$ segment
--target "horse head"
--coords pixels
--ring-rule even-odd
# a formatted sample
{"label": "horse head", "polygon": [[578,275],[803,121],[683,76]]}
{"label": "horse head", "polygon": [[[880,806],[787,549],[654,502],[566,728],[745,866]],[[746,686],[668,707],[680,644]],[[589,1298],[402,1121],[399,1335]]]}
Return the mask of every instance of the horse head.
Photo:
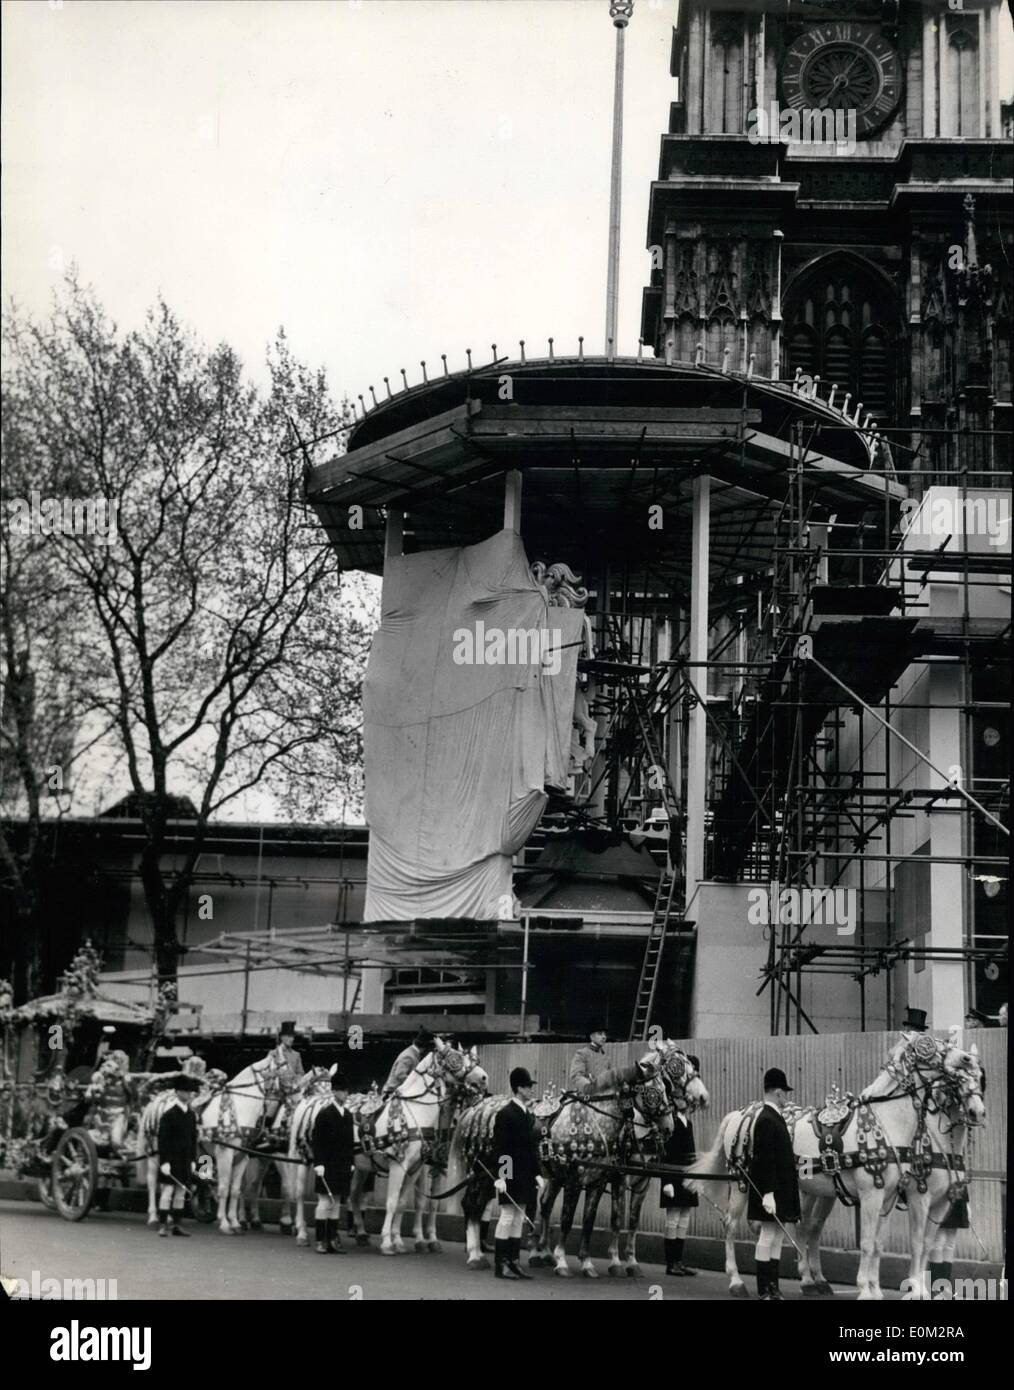
{"label": "horse head", "polygon": [[321,1067],[312,1067],[300,1080],[295,1093],[302,1098],[306,1098],[328,1093],[331,1089],[330,1082],[331,1073],[329,1068]]}
{"label": "horse head", "polygon": [[668,1137],[674,1130],[673,1102],[668,1085],[664,1076],[659,1072],[648,1076],[638,1074],[631,1086],[634,1105],[644,1120],[662,1135]]}
{"label": "horse head", "polygon": [[967,1051],[958,1046],[956,1034],[952,1032],[951,1040],[944,1051],[942,1084],[937,1088],[939,1098],[953,1110],[961,1109],[963,1122],[971,1128],[985,1123],[985,1076],[979,1060],[978,1051],[975,1044]]}
{"label": "horse head", "polygon": [[472,1101],[487,1091],[488,1075],[479,1063],[477,1051],[474,1046],[467,1051],[437,1039],[432,1056],[434,1060],[433,1073],[456,1095]]}
{"label": "horse head", "polygon": [[689,1056],[674,1043],[664,1039],[657,1046],[661,1062],[661,1073],[670,1089],[675,1109],[679,1111],[693,1111],[706,1108],[710,1100],[709,1094]]}
{"label": "horse head", "polygon": [[953,1119],[960,1111],[960,1121],[972,1126],[983,1123],[985,1116],[982,1071],[975,1044],[969,1052],[959,1046],[959,1030],[952,1029],[947,1043],[927,1033],[904,1033],[889,1056],[885,1070],[911,1094],[928,1091],[939,1108],[952,1114]]}
{"label": "horse head", "polygon": [[609,1077],[619,1082],[619,1090],[628,1089],[633,1098],[636,1109],[649,1124],[665,1137],[671,1134],[674,1126],[672,1095],[666,1078],[663,1073],[663,1057],[657,1048],[653,1048],[635,1063],[632,1072],[621,1069],[616,1073],[607,1073],[599,1078],[599,1086]]}

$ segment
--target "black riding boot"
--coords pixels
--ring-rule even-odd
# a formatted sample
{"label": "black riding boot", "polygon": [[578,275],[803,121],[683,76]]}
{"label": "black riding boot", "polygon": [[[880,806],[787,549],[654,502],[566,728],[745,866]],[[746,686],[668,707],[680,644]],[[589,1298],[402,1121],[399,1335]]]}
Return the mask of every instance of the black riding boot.
{"label": "black riding boot", "polygon": [[668,1275],[673,1275],[677,1272],[674,1267],[677,1262],[677,1257],[675,1251],[677,1241],[671,1238],[664,1238],[664,1246],[666,1273]]}
{"label": "black riding boot", "polygon": [[344,1254],[345,1250],[342,1244],[339,1232],[341,1223],[337,1220],[328,1220],[326,1224],[327,1228],[326,1239],[329,1248],[332,1253],[339,1254]]}
{"label": "black riding boot", "polygon": [[171,1232],[174,1237],[189,1237],[190,1233],[182,1227],[179,1215],[174,1214],[172,1218]]}
{"label": "black riding boot", "polygon": [[327,1242],[327,1228],[328,1224],[325,1219],[315,1219],[315,1252],[323,1254],[331,1253]]}
{"label": "black riding boot", "polygon": [[521,1237],[515,1237],[508,1240],[508,1263],[512,1271],[519,1279],[527,1281],[531,1280],[532,1276],[524,1272],[520,1263],[521,1247]]}
{"label": "black riding boot", "polygon": [[769,1299],[773,1301],[784,1301],[784,1296],[781,1294],[779,1286],[779,1272],[780,1260],[770,1260],[768,1263],[768,1279]]}
{"label": "black riding boot", "polygon": [[496,1238],[494,1244],[494,1271],[495,1277],[510,1280],[517,1281],[520,1275],[511,1268],[509,1261],[511,1244],[510,1240]]}
{"label": "black riding boot", "polygon": [[771,1296],[770,1289],[770,1262],[756,1260],[756,1275],[758,1299],[764,1301],[770,1300]]}
{"label": "black riding boot", "polygon": [[683,1258],[685,1243],[684,1238],[676,1238],[673,1243],[675,1248],[674,1253],[673,1267],[670,1272],[677,1275],[687,1277],[696,1277],[696,1271],[685,1264]]}
{"label": "black riding boot", "polygon": [[[930,1291],[931,1298],[941,1301],[949,1300],[953,1297],[952,1274],[952,1264],[949,1262],[931,1263],[929,1269]],[[938,1290],[937,1283],[943,1283],[947,1286]]]}
{"label": "black riding boot", "polygon": [[169,1232],[168,1224],[169,1220],[169,1212],[166,1210],[159,1210],[159,1229],[158,1233],[160,1237],[164,1237],[168,1236]]}

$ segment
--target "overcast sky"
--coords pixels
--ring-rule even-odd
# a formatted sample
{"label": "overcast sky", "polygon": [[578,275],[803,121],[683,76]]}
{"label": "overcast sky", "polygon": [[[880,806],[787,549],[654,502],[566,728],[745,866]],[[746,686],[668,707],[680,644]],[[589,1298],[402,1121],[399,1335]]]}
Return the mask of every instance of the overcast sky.
{"label": "overcast sky", "polygon": [[[437,372],[441,351],[461,367],[466,346],[488,361],[491,342],[515,355],[521,336],[537,356],[552,333],[559,351],[574,351],[579,332],[594,352],[602,349],[614,39],[604,0],[29,0],[4,4],[3,89],[4,288],[31,309],[44,310],[63,264],[74,260],[121,325],[133,326],[158,292],[209,341],[229,340],[259,373],[265,345],[283,323],[298,356],[327,366],[335,391],[363,392],[404,366],[415,382],[421,357]],[[650,265],[645,245],[647,197],[676,84],[667,71],[676,0],[637,0],[627,39],[620,350],[636,351],[640,295]]]}
{"label": "overcast sky", "polygon": [[[298,356],[327,365],[335,390],[362,391],[403,366],[418,381],[420,357],[438,371],[440,352],[462,367],[467,346],[479,362],[523,338],[542,356],[548,334],[574,352],[578,332],[602,350],[614,40],[606,0],[403,0],[164,3],[65,0],[61,9],[37,2],[5,5],[3,241],[6,291],[34,309],[44,307],[62,261],[75,260],[121,324],[134,325],[158,291],[206,338],[231,340],[255,370],[277,326],[284,323]],[[648,192],[675,85],[667,72],[674,0],[640,0],[628,36],[621,340],[636,351],[640,293],[650,262],[644,249]]]}

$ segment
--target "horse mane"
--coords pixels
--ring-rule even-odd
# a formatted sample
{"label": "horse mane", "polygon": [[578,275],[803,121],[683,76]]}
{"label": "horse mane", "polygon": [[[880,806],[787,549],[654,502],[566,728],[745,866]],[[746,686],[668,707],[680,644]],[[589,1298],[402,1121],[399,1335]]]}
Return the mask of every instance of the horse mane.
{"label": "horse mane", "polygon": [[611,1090],[615,1090],[632,1083],[639,1078],[638,1067],[636,1063],[607,1068],[599,1074],[590,1090],[585,1095],[600,1095]]}

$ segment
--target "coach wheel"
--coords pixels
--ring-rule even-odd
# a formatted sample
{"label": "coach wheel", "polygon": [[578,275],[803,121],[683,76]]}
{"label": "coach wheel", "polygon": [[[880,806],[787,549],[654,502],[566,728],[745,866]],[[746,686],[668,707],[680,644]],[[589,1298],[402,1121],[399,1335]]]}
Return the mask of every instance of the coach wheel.
{"label": "coach wheel", "polygon": [[39,1201],[49,1210],[56,1211],[56,1204],[52,1190],[52,1182],[51,1175],[37,1179],[37,1194]]}
{"label": "coach wheel", "polygon": [[52,1161],[52,1191],[57,1211],[65,1220],[78,1221],[86,1216],[95,1198],[98,1176],[98,1155],[94,1141],[85,1129],[75,1128],[65,1132],[58,1142]]}

